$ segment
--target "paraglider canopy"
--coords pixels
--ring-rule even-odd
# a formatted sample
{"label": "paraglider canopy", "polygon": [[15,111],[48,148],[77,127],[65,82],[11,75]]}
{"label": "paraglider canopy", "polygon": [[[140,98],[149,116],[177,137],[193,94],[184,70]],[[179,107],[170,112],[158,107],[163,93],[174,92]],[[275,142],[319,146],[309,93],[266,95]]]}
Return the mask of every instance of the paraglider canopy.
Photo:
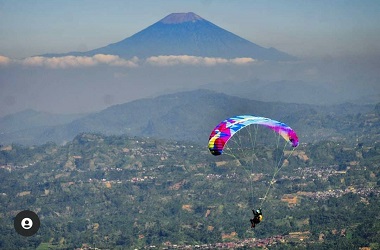
{"label": "paraglider canopy", "polygon": [[287,142],[291,143],[292,147],[297,147],[299,143],[297,135],[294,130],[284,123],[264,117],[260,117],[248,115],[240,115],[225,120],[218,124],[211,133],[209,138],[209,142],[208,146],[211,154],[216,155],[222,155],[224,147],[230,138],[234,136],[234,134],[243,128],[250,125],[255,124],[264,126],[274,131],[283,137]]}
{"label": "paraglider canopy", "polygon": [[[218,124],[212,131],[209,137],[208,148],[212,155],[226,155],[227,159],[232,156],[234,165],[241,166],[249,176],[245,180],[252,183],[249,186],[251,193],[251,197],[247,197],[251,208],[253,204],[255,207],[259,203],[255,200],[255,196],[261,195],[261,190],[254,188],[252,175],[254,176],[256,163],[260,163],[260,167],[267,166],[272,167],[273,172],[272,177],[267,183],[269,184],[261,199],[261,202],[256,210],[252,210],[254,217],[250,220],[252,229],[263,220],[261,208],[268,196],[271,189],[275,183],[275,179],[282,167],[289,164],[288,160],[299,143],[298,136],[294,130],[284,123],[267,118],[249,115],[239,115],[225,120]],[[289,145],[293,148],[285,154],[286,149]]]}

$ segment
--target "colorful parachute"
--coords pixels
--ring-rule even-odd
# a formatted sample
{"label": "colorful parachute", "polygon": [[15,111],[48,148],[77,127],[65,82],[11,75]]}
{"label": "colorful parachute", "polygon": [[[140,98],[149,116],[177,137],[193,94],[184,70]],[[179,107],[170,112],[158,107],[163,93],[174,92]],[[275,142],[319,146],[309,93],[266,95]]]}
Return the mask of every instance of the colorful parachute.
{"label": "colorful parachute", "polygon": [[216,126],[211,133],[209,138],[209,142],[208,146],[210,151],[213,155],[219,155],[223,153],[224,147],[230,138],[237,132],[241,129],[247,126],[254,124],[262,125],[269,128],[279,134],[288,142],[290,142],[293,147],[297,147],[299,143],[297,135],[295,131],[285,124],[278,121],[272,120],[268,118],[252,116],[248,115],[243,115],[239,116],[236,116],[225,120]]}

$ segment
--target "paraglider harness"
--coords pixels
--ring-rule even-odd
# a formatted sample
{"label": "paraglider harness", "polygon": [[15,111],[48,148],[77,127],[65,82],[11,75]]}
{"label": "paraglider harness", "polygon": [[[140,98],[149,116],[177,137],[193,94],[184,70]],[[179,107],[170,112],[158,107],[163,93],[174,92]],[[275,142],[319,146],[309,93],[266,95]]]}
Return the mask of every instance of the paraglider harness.
{"label": "paraglider harness", "polygon": [[256,224],[260,223],[263,217],[262,215],[261,208],[260,208],[256,210],[252,210],[254,216],[251,220],[250,218],[251,225],[251,228],[254,228]]}

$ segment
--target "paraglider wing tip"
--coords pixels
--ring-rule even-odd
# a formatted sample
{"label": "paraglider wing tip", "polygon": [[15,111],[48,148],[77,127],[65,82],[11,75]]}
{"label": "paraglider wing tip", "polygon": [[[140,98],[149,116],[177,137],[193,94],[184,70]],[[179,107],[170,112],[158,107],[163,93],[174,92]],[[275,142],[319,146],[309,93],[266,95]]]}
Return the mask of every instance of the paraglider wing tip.
{"label": "paraglider wing tip", "polygon": [[298,138],[296,137],[294,138],[289,138],[289,140],[292,144],[292,147],[297,147],[299,144]]}
{"label": "paraglider wing tip", "polygon": [[292,147],[298,147],[299,143],[298,141],[293,141],[292,143]]}

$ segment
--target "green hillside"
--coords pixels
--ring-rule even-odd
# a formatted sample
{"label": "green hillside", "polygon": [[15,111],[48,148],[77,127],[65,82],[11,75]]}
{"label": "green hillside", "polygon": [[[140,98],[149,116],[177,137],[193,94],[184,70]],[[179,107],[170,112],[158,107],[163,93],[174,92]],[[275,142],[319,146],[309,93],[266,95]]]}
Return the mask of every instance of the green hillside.
{"label": "green hillside", "polygon": [[[282,249],[335,249],[337,245],[343,249],[357,249],[364,246],[379,249],[380,236],[379,209],[380,205],[379,172],[380,149],[378,145],[379,127],[379,115],[374,114],[361,117],[362,127],[355,123],[351,126],[361,141],[353,143],[350,137],[300,145],[289,158],[273,184],[273,188],[263,206],[264,220],[254,230],[250,229],[251,209],[260,204],[273,174],[272,164],[275,150],[268,146],[260,146],[259,161],[252,167],[238,164],[235,159],[225,156],[215,157],[210,154],[206,146],[186,141],[161,140],[144,137],[114,136],[86,133],[76,136],[73,141],[61,147],[51,143],[33,147],[2,145],[0,152],[0,249],[50,249],[97,248],[101,249],[170,248],[230,248],[263,246]],[[13,228],[13,218],[20,210],[31,209],[40,216],[41,226],[37,234],[29,238],[18,235]],[[338,128],[340,121],[331,122]]]}

